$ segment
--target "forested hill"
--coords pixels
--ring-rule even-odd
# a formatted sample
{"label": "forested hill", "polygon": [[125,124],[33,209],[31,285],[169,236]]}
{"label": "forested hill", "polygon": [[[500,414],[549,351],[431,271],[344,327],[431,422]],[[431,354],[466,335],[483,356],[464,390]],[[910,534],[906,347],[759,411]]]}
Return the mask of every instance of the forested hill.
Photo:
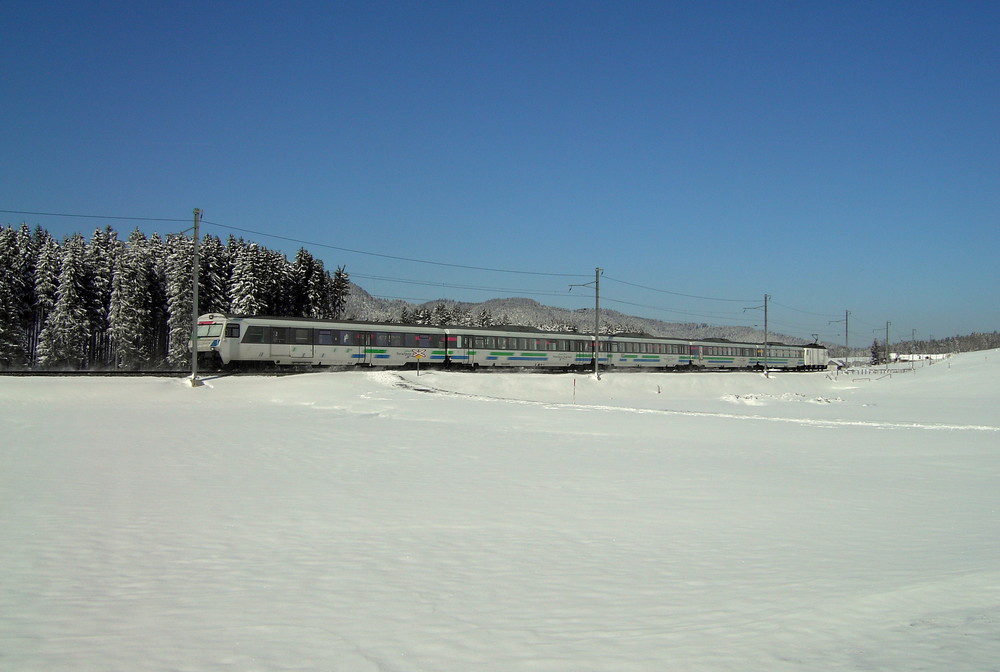
{"label": "forested hill", "polygon": [[[354,287],[346,302],[346,315],[357,319],[398,321],[443,324],[460,324],[481,326],[500,325],[516,325],[531,326],[553,331],[568,331],[592,333],[594,328],[594,309],[573,310],[543,305],[534,300],[526,298],[497,298],[478,303],[463,302],[441,299],[420,304],[410,304],[399,300],[389,301],[372,297],[360,287]],[[752,328],[689,323],[671,323],[658,320],[626,315],[619,312],[602,308],[600,324],[602,333],[642,333],[658,336],[700,339],[718,338],[756,342],[763,340],[763,332]],[[802,339],[772,334],[769,339],[802,344]]]}

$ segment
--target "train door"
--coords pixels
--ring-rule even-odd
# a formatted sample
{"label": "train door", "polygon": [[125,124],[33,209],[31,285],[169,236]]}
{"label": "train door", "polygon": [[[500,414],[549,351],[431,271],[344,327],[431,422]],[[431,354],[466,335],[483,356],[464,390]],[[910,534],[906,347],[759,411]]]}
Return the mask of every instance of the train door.
{"label": "train door", "polygon": [[308,328],[291,328],[289,336],[290,342],[290,355],[292,359],[312,359],[314,355],[313,334],[313,330]]}
{"label": "train door", "polygon": [[690,358],[689,365],[693,367],[699,366],[704,366],[702,346],[700,345],[690,344]]}
{"label": "train door", "polygon": [[358,356],[355,362],[365,365],[370,365],[374,364],[373,359],[373,333],[365,331],[359,331],[356,335],[356,343]]}

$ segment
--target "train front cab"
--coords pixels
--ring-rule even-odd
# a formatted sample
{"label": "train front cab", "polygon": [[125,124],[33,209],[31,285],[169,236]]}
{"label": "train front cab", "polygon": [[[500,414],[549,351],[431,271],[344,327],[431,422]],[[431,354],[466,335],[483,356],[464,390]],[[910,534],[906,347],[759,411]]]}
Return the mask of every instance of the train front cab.
{"label": "train front cab", "polygon": [[197,323],[197,348],[199,363],[208,368],[219,368],[228,362],[226,355],[226,350],[224,346],[227,334],[227,316],[213,313],[200,316]]}

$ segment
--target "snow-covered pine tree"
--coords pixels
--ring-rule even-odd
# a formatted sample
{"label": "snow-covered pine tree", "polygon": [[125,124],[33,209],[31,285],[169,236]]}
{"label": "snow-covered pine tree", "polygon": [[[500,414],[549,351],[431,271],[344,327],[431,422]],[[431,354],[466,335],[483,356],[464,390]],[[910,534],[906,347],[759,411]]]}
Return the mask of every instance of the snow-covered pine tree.
{"label": "snow-covered pine tree", "polygon": [[37,364],[39,337],[55,304],[63,253],[53,238],[39,227],[36,229],[34,237],[37,254],[35,268],[34,308],[29,337],[29,365]]}
{"label": "snow-covered pine tree", "polygon": [[263,310],[266,305],[266,287],[264,273],[264,260],[260,249],[256,243],[252,243],[241,249],[237,248],[237,255],[234,261],[232,280],[230,287],[230,298],[232,312],[238,315],[255,315],[264,314]]}
{"label": "snow-covered pine tree", "polygon": [[192,284],[193,242],[187,236],[177,235],[168,237],[167,244],[169,251],[165,266],[166,293],[168,310],[168,334],[167,361],[171,366],[178,367],[190,362],[189,346],[192,328]]}
{"label": "snow-covered pine tree", "polygon": [[200,263],[199,280],[199,314],[214,312],[229,312],[230,308],[227,287],[231,273],[231,265],[228,261],[225,249],[218,237],[207,235],[202,239],[199,249]]}
{"label": "snow-covered pine tree", "polygon": [[169,310],[167,305],[166,286],[166,260],[169,254],[166,243],[160,235],[154,232],[149,238],[148,244],[149,248],[148,252],[151,260],[149,285],[151,289],[152,320],[150,326],[150,337],[152,344],[150,364],[156,366],[166,361],[168,342],[168,322]]}
{"label": "snow-covered pine tree", "polygon": [[86,251],[86,261],[92,275],[92,292],[88,299],[88,312],[91,334],[91,342],[88,348],[91,366],[107,365],[113,363],[113,353],[109,329],[109,319],[115,262],[121,252],[123,245],[110,225],[103,230],[95,229]]}
{"label": "snow-covered pine tree", "polygon": [[332,284],[330,289],[332,294],[329,303],[332,313],[331,317],[335,319],[342,319],[347,302],[347,298],[350,293],[350,284],[349,275],[346,271],[345,266],[339,266],[333,274]]}
{"label": "snow-covered pine tree", "polygon": [[85,264],[85,245],[82,235],[76,234],[63,245],[63,257],[54,307],[48,317],[39,339],[39,364],[46,368],[60,368],[79,369],[87,363],[90,329],[87,307],[87,298],[93,290],[90,286],[91,281]]}
{"label": "snow-covered pine tree", "polygon": [[24,361],[24,353],[22,347],[22,329],[18,297],[22,294],[26,279],[15,266],[18,254],[17,237],[13,229],[8,226],[0,230],[0,369],[20,367]]}
{"label": "snow-covered pine tree", "polygon": [[493,318],[488,309],[484,307],[480,312],[476,320],[476,326],[483,327],[489,327],[493,325]]}
{"label": "snow-covered pine tree", "polygon": [[439,303],[434,308],[431,315],[431,323],[437,325],[441,326],[453,324],[453,316],[452,312],[445,303]]}
{"label": "snow-covered pine tree", "polygon": [[265,305],[264,310],[266,314],[280,316],[292,316],[291,297],[291,266],[282,253],[263,248],[263,274],[265,290]]}
{"label": "snow-covered pine tree", "polygon": [[875,339],[871,347],[870,352],[870,365],[876,366],[882,363],[882,348],[879,343],[877,339]]}
{"label": "snow-covered pine tree", "polygon": [[291,315],[298,317],[314,317],[310,306],[309,287],[313,280],[316,270],[316,259],[303,247],[298,250],[289,270],[290,284],[289,298]]}
{"label": "snow-covered pine tree", "polygon": [[333,290],[333,279],[330,273],[325,269],[321,260],[316,260],[317,264],[316,270],[310,279],[307,288],[307,308],[309,317],[324,319],[331,319],[336,317],[332,304]]}
{"label": "snow-covered pine tree", "polygon": [[412,321],[413,319],[413,324],[420,325],[427,325],[432,324],[432,313],[427,309],[422,307],[416,309],[413,314]]}
{"label": "snow-covered pine tree", "polygon": [[116,368],[137,369],[149,363],[153,353],[153,342],[150,324],[153,318],[153,289],[150,281],[154,277],[148,241],[137,228],[130,236],[127,244],[116,260],[109,317],[109,325]]}
{"label": "snow-covered pine tree", "polygon": [[15,296],[16,308],[18,312],[18,320],[21,331],[21,344],[20,348],[23,355],[23,363],[27,364],[31,361],[37,337],[33,330],[34,322],[34,299],[35,271],[37,260],[37,249],[35,241],[28,226],[22,223],[16,234],[17,257],[14,261],[14,267],[16,275],[22,278],[19,295]]}

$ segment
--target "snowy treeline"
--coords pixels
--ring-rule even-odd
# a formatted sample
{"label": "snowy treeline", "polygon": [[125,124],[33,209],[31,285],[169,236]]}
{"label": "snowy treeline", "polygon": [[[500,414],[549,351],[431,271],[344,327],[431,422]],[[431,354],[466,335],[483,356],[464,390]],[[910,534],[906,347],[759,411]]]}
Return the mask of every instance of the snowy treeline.
{"label": "snowy treeline", "polygon": [[[41,368],[59,369],[102,368],[132,369],[179,366],[189,361],[187,347],[191,326],[191,277],[193,240],[181,234],[146,236],[137,229],[123,242],[110,227],[95,230],[88,242],[80,234],[58,243],[42,228],[0,228],[0,369]],[[479,304],[442,299],[417,305],[376,298],[351,283],[343,267],[331,273],[305,249],[300,249],[291,263],[283,254],[230,236],[224,245],[217,237],[205,236],[200,244],[199,313],[220,312],[466,326],[526,326],[561,332],[593,333],[594,309],[571,310],[543,305],[526,298],[492,299]],[[671,323],[602,310],[600,325],[603,334],[636,333],[693,339],[722,338],[744,342],[760,342],[764,335],[755,328],[688,323]],[[893,343],[896,352],[942,353],[1000,348],[1000,334],[992,332],[927,341]],[[803,339],[770,333],[770,340],[803,344]],[[831,346],[832,356],[843,356],[843,347]],[[856,348],[851,354],[866,355],[865,348]]]}
{"label": "snowy treeline", "polygon": [[[24,226],[0,228],[0,368],[38,368],[59,369],[103,368],[134,369],[180,365],[191,360],[187,347],[191,332],[193,240],[180,234],[146,236],[137,229],[123,242],[111,227],[95,230],[88,242],[79,233],[58,244],[46,230]],[[218,237],[206,236],[199,243],[199,313],[216,312],[333,318],[342,316],[350,286],[348,276],[342,267],[331,273],[304,248],[290,261],[282,254],[231,236],[224,245]]]}
{"label": "snowy treeline", "polygon": [[873,364],[881,364],[889,361],[921,359],[910,355],[919,355],[928,356],[962,352],[972,352],[1000,348],[1000,332],[995,331],[991,333],[977,332],[964,336],[954,336],[942,339],[920,340],[909,340],[892,343],[887,354],[885,342],[875,339],[870,348],[869,362]]}

